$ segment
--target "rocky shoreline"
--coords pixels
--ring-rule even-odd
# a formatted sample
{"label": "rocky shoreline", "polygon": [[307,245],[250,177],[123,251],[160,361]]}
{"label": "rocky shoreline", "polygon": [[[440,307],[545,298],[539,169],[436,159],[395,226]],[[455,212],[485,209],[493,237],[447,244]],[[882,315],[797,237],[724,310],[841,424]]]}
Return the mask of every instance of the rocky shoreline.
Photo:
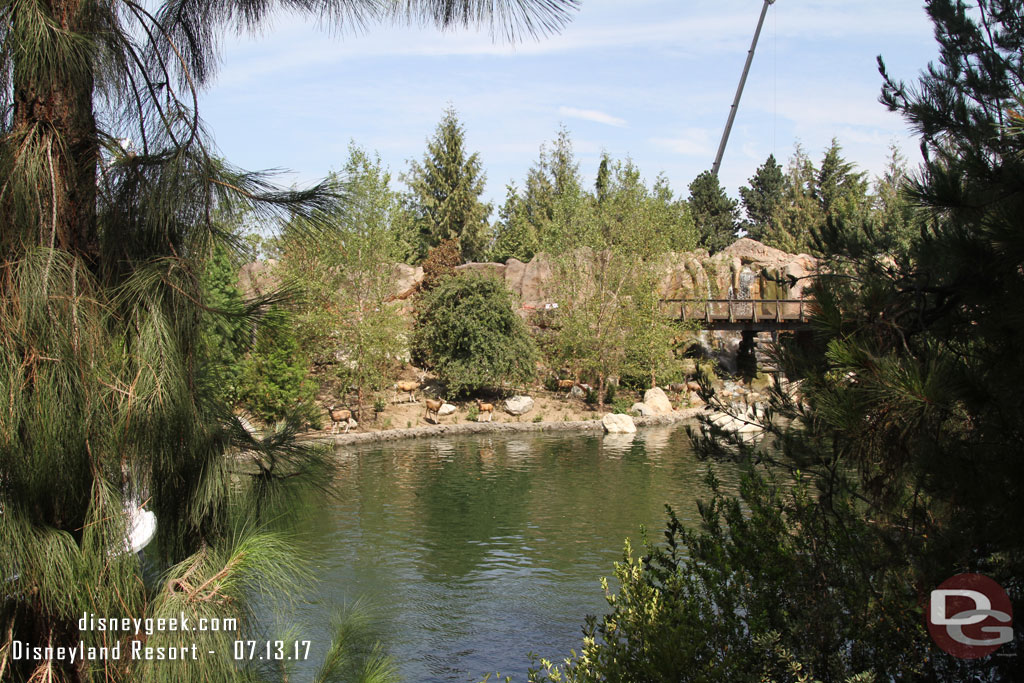
{"label": "rocky shoreline", "polygon": [[[565,431],[596,432],[604,432],[601,420],[596,420],[533,422],[471,422],[431,425],[411,428],[331,435],[319,438],[325,443],[329,443],[335,446],[344,446],[378,442],[460,435],[516,433],[523,432],[561,432]],[[691,408],[667,414],[645,417],[634,417],[634,422],[637,427],[668,425],[692,420],[703,408]]]}

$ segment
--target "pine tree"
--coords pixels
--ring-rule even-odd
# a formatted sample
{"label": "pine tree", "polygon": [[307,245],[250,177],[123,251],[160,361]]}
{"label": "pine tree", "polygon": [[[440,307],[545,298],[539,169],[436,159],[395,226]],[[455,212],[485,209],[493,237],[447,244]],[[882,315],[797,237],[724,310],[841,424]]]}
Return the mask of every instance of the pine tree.
{"label": "pine tree", "polygon": [[539,247],[539,242],[535,226],[528,219],[525,201],[521,198],[515,184],[509,184],[506,189],[506,199],[499,211],[499,219],[493,227],[493,241],[488,259],[492,261],[504,262],[511,258],[526,262],[533,258]]}
{"label": "pine tree", "polygon": [[802,253],[811,251],[814,231],[821,228],[826,220],[820,202],[815,199],[815,194],[817,172],[802,146],[797,144],[791,157],[788,162],[785,176],[783,197],[770,222],[763,227],[760,238],[765,244],[791,253]]}
{"label": "pine tree", "polygon": [[771,153],[766,160],[749,180],[749,187],[741,187],[739,191],[747,219],[745,227],[751,238],[762,241],[772,222],[776,218],[784,199],[785,177],[780,166]]}
{"label": "pine tree", "polygon": [[493,207],[480,201],[486,179],[477,153],[467,154],[465,147],[465,132],[454,109],[448,108],[430,141],[422,163],[412,161],[408,172],[403,177],[410,190],[409,197],[420,239],[420,252],[424,257],[427,250],[447,239],[459,240],[464,261],[479,260],[485,254],[487,221]]}
{"label": "pine tree", "polygon": [[569,131],[562,125],[550,147],[546,144],[541,146],[538,159],[528,171],[522,199],[522,214],[532,226],[537,236],[538,250],[549,253],[559,253],[577,246],[594,243],[596,226],[590,218],[588,195],[583,189]]}
{"label": "pine tree", "polygon": [[[218,40],[227,29],[257,33],[273,13],[266,2],[85,3],[78,0],[50,0],[39,3],[7,3],[0,33],[0,110],[0,208],[5,220],[0,236],[0,392],[5,402],[0,415],[0,581],[0,677],[15,681],[235,680],[273,673],[239,666],[230,659],[231,639],[254,633],[251,597],[258,587],[276,587],[282,596],[295,589],[296,549],[278,534],[257,531],[271,495],[296,481],[327,482],[314,454],[295,446],[293,429],[256,439],[197,376],[203,318],[202,262],[218,243],[234,247],[237,242],[211,219],[220,211],[250,210],[263,222],[319,213],[332,199],[322,186],[301,192],[277,192],[265,176],[234,169],[217,159],[196,107],[198,90],[212,83],[218,61]],[[111,617],[161,618],[173,615],[240,617],[243,631],[210,636],[219,653],[178,667],[127,658],[94,662],[11,661],[13,640],[54,647],[110,646],[112,635],[77,627],[83,611]],[[572,2],[368,2],[340,0],[288,5],[297,12],[329,19],[335,27],[398,16],[446,27],[483,23],[512,39],[522,31],[541,34],[562,25]],[[157,514],[158,532],[151,550],[163,580],[148,583],[135,553],[124,551],[131,507],[145,503]],[[189,636],[160,632],[146,646],[172,646]],[[227,451],[245,449],[246,470]]]}
{"label": "pine tree", "polygon": [[704,171],[689,186],[690,195],[688,201],[692,217],[700,238],[699,244],[712,253],[722,250],[736,239],[736,231],[738,223],[738,203],[727,196],[717,177],[709,171]]}
{"label": "pine tree", "polygon": [[[690,533],[670,516],[665,545],[619,566],[623,586],[607,618],[590,624],[582,655],[571,660],[562,681],[635,680],[1022,680],[1021,626],[995,656],[965,660],[940,653],[924,628],[923,598],[949,577],[966,571],[990,576],[1007,589],[1014,614],[1023,608],[1024,540],[1018,529],[1024,510],[1022,358],[1017,349],[1024,327],[1020,303],[1024,293],[1024,232],[1024,120],[1017,103],[1024,86],[1024,6],[1011,0],[983,0],[972,6],[956,0],[933,0],[927,4],[939,45],[939,57],[912,88],[891,78],[880,63],[885,83],[881,100],[921,134],[926,163],[909,196],[927,217],[905,260],[884,253],[885,239],[850,250],[840,220],[819,234],[827,267],[815,285],[814,339],[782,348],[778,359],[791,383],[776,386],[763,426],[782,454],[772,459],[769,448],[756,450],[759,473],[751,466],[741,487],[741,501],[717,494],[702,506],[703,530]],[[700,453],[725,457],[755,456],[754,450],[709,426],[708,436],[695,439]]]}
{"label": "pine tree", "polygon": [[868,185],[863,172],[855,172],[855,164],[847,161],[841,156],[842,149],[837,139],[833,138],[818,169],[813,194],[818,201],[823,213],[829,218],[843,220],[856,220],[865,218],[868,201],[867,196]]}

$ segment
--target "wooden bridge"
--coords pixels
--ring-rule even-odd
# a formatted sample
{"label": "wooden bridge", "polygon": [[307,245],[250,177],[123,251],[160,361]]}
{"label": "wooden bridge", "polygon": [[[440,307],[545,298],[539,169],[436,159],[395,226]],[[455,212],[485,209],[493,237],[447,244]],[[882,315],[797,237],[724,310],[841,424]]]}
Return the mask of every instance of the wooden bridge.
{"label": "wooden bridge", "polygon": [[810,315],[810,301],[801,299],[664,299],[660,303],[665,314],[678,319],[698,321],[704,329],[755,332],[800,331],[808,328]]}

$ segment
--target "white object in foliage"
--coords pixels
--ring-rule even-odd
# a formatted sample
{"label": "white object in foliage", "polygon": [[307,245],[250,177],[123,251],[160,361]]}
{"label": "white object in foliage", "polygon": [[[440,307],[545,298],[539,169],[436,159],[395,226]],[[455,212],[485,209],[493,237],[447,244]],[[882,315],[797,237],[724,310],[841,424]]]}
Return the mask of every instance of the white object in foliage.
{"label": "white object in foliage", "polygon": [[150,543],[155,535],[157,523],[155,514],[129,501],[125,506],[125,510],[128,517],[129,527],[128,535],[125,541],[125,551],[133,553],[140,552]]}

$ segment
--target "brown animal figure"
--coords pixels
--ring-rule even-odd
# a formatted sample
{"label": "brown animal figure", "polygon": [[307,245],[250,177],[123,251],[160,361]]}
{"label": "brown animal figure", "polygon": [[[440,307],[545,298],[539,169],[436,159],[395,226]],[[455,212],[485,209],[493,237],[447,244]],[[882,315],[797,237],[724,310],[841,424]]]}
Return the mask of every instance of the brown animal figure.
{"label": "brown animal figure", "polygon": [[575,387],[575,381],[571,379],[559,379],[558,382],[558,387],[559,391],[567,391],[571,390],[574,385]]}
{"label": "brown animal figure", "polygon": [[425,413],[425,419],[429,419],[432,412],[434,414],[434,423],[439,423],[439,417],[438,413],[443,404],[443,400],[426,398],[425,403],[426,410]]}
{"label": "brown animal figure", "polygon": [[416,402],[414,392],[421,387],[421,381],[398,381],[394,386],[396,392],[395,401],[397,403],[397,393],[409,394],[409,402]]}
{"label": "brown animal figure", "polygon": [[479,414],[477,420],[479,422],[485,421],[481,417],[486,413],[488,422],[492,421],[494,409],[494,404],[490,403],[485,403],[478,399],[476,401]]}
{"label": "brown animal figure", "polygon": [[347,433],[353,422],[353,414],[351,410],[332,405],[327,409],[332,422],[331,434],[336,434],[341,423],[345,424],[345,433]]}

